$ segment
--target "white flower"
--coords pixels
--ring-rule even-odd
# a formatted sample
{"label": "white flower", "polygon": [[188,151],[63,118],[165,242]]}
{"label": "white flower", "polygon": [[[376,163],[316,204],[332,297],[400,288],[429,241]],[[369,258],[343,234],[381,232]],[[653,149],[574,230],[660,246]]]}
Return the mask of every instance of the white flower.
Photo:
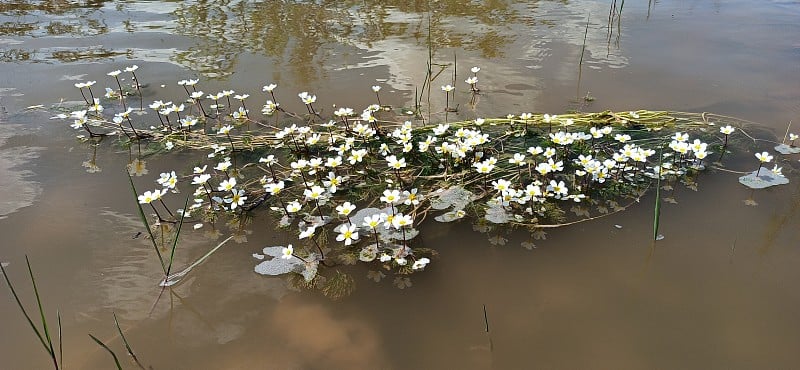
{"label": "white flower", "polygon": [[372,86],[372,90],[377,93],[378,92],[380,91],[381,87],[376,85],[374,86]]}
{"label": "white flower", "polygon": [[519,153],[515,153],[513,157],[507,161],[511,164],[516,164],[517,166],[521,166],[525,165],[525,157],[523,154]]}
{"label": "white flower", "polygon": [[449,128],[450,127],[449,124],[440,124],[432,130],[435,136],[439,136],[445,133]]}
{"label": "white flower", "polygon": [[275,84],[270,84],[262,87],[262,91],[267,92],[271,92],[278,86]]}
{"label": "white flower", "polygon": [[503,192],[510,189],[511,183],[511,182],[507,180],[503,179],[499,179],[497,180],[492,182],[494,189],[500,192]]}
{"label": "white flower", "polygon": [[720,128],[720,133],[725,134],[723,135],[728,135],[734,132],[735,130],[736,129],[729,125],[721,127]]}
{"label": "white flower", "polygon": [[222,126],[219,130],[219,134],[225,134],[225,135],[229,134],[229,133],[233,127],[234,126],[228,125],[224,125],[226,126]]}
{"label": "white flower", "polygon": [[688,140],[689,139],[689,135],[685,133],[678,132],[677,131],[673,137],[673,140],[680,142],[684,142]]}
{"label": "white flower", "polygon": [[215,170],[222,171],[227,171],[228,169],[232,164],[230,160],[230,157],[225,157],[223,161],[218,163],[214,168]]}
{"label": "white flower", "polygon": [[287,212],[291,213],[295,213],[299,211],[302,208],[300,204],[296,199],[295,201],[289,202],[286,207]]}
{"label": "white flower", "polygon": [[283,248],[281,258],[284,259],[291,259],[293,256],[293,248],[292,244],[287,245],[289,246]]}
{"label": "white flower", "polygon": [[567,195],[568,193],[568,189],[565,184],[564,181],[559,181],[558,184],[555,180],[551,180],[549,186],[548,184],[547,190],[553,192],[555,197],[559,198],[563,195]]}
{"label": "white flower", "polygon": [[309,226],[299,234],[299,239],[313,238],[315,234],[316,226]]}
{"label": "white flower", "polygon": [[160,199],[165,193],[166,195],[166,190],[164,189],[160,189],[162,190],[147,191],[142,195],[138,196],[138,199],[139,203],[144,204],[148,204],[154,201]]}
{"label": "white flower", "polygon": [[264,163],[268,165],[271,165],[277,163],[277,162],[274,157],[274,155],[270,155],[265,158],[263,157],[259,159],[259,163]]}
{"label": "white flower", "polygon": [[306,189],[304,192],[305,197],[309,199],[316,200],[320,198],[323,194],[325,191],[325,189],[317,185],[316,185],[309,189]]}
{"label": "white flower", "polygon": [[471,72],[474,73],[478,73],[481,69],[480,67],[475,66],[471,68]]}
{"label": "white flower", "polygon": [[348,158],[350,164],[354,164],[358,162],[362,162],[363,158],[367,154],[367,150],[365,149],[361,149],[357,150],[352,150],[350,155]]}
{"label": "white flower", "polygon": [[771,170],[772,173],[777,176],[782,177],[783,177],[782,171],[782,167],[778,167],[777,163]]}
{"label": "white flower", "polygon": [[315,95],[311,95],[306,92],[303,92],[297,95],[300,97],[304,104],[309,105],[315,102],[317,98],[316,97]]}
{"label": "white flower", "polygon": [[[624,143],[630,140],[631,140],[631,136],[626,134],[616,134],[614,137],[615,140],[621,142],[619,143]],[[687,139],[688,141],[688,137],[687,135]]]}
{"label": "white flower", "polygon": [[235,119],[240,120],[245,120],[249,111],[243,107],[239,107],[238,110],[232,113],[232,117]]}
{"label": "white flower", "polygon": [[375,215],[365,217],[363,222],[363,226],[373,228],[371,229],[376,229],[384,220],[385,214],[381,213],[382,214],[373,214]]}
{"label": "white flower", "polygon": [[400,194],[398,190],[394,189],[388,189],[384,190],[383,195],[380,199],[383,202],[391,204],[395,204],[399,202],[400,198]]}
{"label": "white flower", "polygon": [[430,263],[430,260],[427,258],[420,258],[413,263],[412,268],[414,270],[422,269],[423,268],[428,264]]}
{"label": "white flower", "polygon": [[88,111],[92,112],[101,113],[104,109],[104,107],[100,104],[100,100],[97,98],[95,98],[93,103],[88,109]]}
{"label": "white flower", "polygon": [[323,185],[327,187],[328,187],[329,192],[334,193],[336,193],[338,186],[343,182],[343,178],[342,177],[337,175],[333,172],[329,172],[326,180],[323,180]]}
{"label": "white flower", "polygon": [[198,119],[191,116],[188,116],[180,120],[181,126],[184,127],[191,127],[195,126],[198,122]]}
{"label": "white flower", "polygon": [[85,87],[89,87],[93,86],[96,82],[97,81],[85,81],[87,82],[79,83],[75,83],[74,86],[80,89],[84,88]]}
{"label": "white flower", "polygon": [[340,234],[336,238],[337,241],[344,241],[344,244],[348,246],[359,239],[359,235],[356,229],[357,225],[352,225],[342,224],[339,230]]}
{"label": "white flower", "polygon": [[411,225],[413,222],[411,215],[405,215],[401,213],[397,213],[392,219],[391,222],[393,227],[394,226],[398,230],[405,226]]}
{"label": "white flower", "polygon": [[342,117],[351,116],[354,114],[354,110],[351,108],[340,107],[333,113],[338,117]]}
{"label": "white flower", "polygon": [[172,173],[162,173],[161,172],[160,177],[157,181],[157,183],[168,189],[174,189],[177,183],[177,177],[175,171],[170,172]]}
{"label": "white flower", "polygon": [[476,84],[478,82],[478,78],[474,76],[471,76],[465,80],[466,83],[472,85]]}
{"label": "white flower", "polygon": [[242,206],[247,198],[247,197],[243,196],[245,193],[245,191],[240,189],[239,190],[235,189],[232,189],[232,197],[230,198],[226,198],[224,201],[231,204],[231,210],[238,208],[236,207],[238,206]]}
{"label": "white flower", "polygon": [[123,72],[119,71],[121,70],[117,70],[107,73],[108,76],[116,77]]}
{"label": "white flower", "polygon": [[200,185],[206,183],[211,177],[211,175],[209,174],[201,174],[203,175],[195,176],[193,179],[192,184],[195,185]]}
{"label": "white flower", "polygon": [[336,211],[341,215],[348,216],[352,211],[356,209],[356,206],[348,202],[343,203],[343,204],[336,207]]}
{"label": "white flower", "polygon": [[765,151],[765,152],[755,154],[756,158],[760,160],[759,161],[763,163],[767,163],[771,161],[774,158],[769,153]]}
{"label": "white flower", "polygon": [[473,163],[473,165],[478,173],[484,174],[488,174],[489,173],[493,170],[494,166],[489,160],[485,160],[487,161]]}
{"label": "white flower", "polygon": [[[139,68],[138,65],[134,65],[124,68],[124,71],[127,72],[133,72],[137,70]],[[195,82],[197,81],[195,80],[194,80]]]}
{"label": "white flower", "polygon": [[218,187],[219,192],[220,191],[232,191],[232,190],[236,185],[236,179],[234,178],[230,178],[227,180],[222,181]]}
{"label": "white flower", "polygon": [[406,205],[413,205],[415,206],[419,204],[421,199],[423,197],[417,194],[418,190],[414,187],[410,192],[408,191],[404,191],[403,194],[404,199],[405,199],[403,203]]}
{"label": "white flower", "polygon": [[387,161],[389,166],[390,167],[397,170],[406,167],[406,163],[404,158],[397,159],[396,155],[391,155],[386,158]]}
{"label": "white flower", "polygon": [[271,194],[272,195],[277,195],[284,189],[285,185],[284,181],[279,181],[275,183],[269,183],[265,185],[264,186],[265,190]]}

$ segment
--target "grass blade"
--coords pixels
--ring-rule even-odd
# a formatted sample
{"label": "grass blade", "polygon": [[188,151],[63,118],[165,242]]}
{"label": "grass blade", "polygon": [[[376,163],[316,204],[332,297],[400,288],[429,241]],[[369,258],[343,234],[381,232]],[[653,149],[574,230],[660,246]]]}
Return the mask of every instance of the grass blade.
{"label": "grass blade", "polygon": [[653,225],[653,239],[654,241],[658,239],[658,235],[660,220],[661,199],[660,194],[660,185],[662,169],[663,157],[663,145],[659,155],[659,169],[657,177],[656,191],[655,198],[654,216]]}
{"label": "grass blade", "polygon": [[34,291],[36,300],[42,323],[44,335],[47,343],[47,349],[54,363],[55,368],[58,369],[58,364],[53,345],[50,333],[48,327],[44,311],[38,291],[38,288],[36,284],[35,279],[28,257],[26,255],[26,262]]}
{"label": "grass blade", "polygon": [[114,322],[116,327],[129,355],[133,358],[136,363],[141,369],[145,369],[145,368],[138,359],[128,342],[123,333],[120,326],[116,316],[113,312]]}
{"label": "grass blade", "polygon": [[60,312],[61,311],[57,310],[58,335],[59,351],[59,359],[58,363],[63,367],[63,343],[62,326],[62,322]]}
{"label": "grass blade", "polygon": [[131,187],[137,207],[140,218],[146,229],[161,264],[165,276],[168,275],[167,268],[154,237],[151,229],[141,205],[138,200],[138,193],[135,187],[134,183],[130,174],[126,172],[128,176]]}
{"label": "grass blade", "polygon": [[99,345],[105,349],[113,358],[115,363],[118,370],[122,370],[122,367],[115,353],[105,344],[97,338],[91,334],[88,334],[90,337],[92,339]]}
{"label": "grass blade", "polygon": [[20,299],[4,268],[0,263],[0,271],[2,271],[3,276],[13,295],[16,301],[18,306],[24,315],[29,324],[38,338],[46,351],[48,348],[47,344],[41,334],[41,333],[33,322],[30,316],[27,312]]}
{"label": "grass blade", "polygon": [[183,223],[184,223],[185,215],[188,205],[189,199],[192,194],[188,194],[186,198],[183,210],[184,210],[180,218],[178,226],[176,231],[171,249],[171,255],[170,253],[169,263],[166,272],[166,277],[170,274],[173,264],[175,251],[179,240],[179,236],[181,232]]}

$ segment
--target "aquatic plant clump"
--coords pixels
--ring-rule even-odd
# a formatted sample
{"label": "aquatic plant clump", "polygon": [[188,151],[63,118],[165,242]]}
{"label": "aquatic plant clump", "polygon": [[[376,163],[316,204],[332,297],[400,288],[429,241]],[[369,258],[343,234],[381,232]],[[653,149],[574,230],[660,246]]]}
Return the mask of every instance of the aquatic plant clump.
{"label": "aquatic plant clump", "polygon": [[[425,268],[437,252],[416,241],[419,225],[429,217],[438,222],[454,222],[465,218],[481,224],[524,227],[534,232],[609,215],[575,211],[582,203],[622,211],[621,200],[633,203],[660,181],[690,180],[693,175],[711,165],[709,157],[717,152],[719,162],[743,124],[729,117],[707,114],[641,110],[621,112],[575,113],[559,115],[516,113],[497,118],[479,118],[431,123],[414,111],[375,104],[360,111],[340,106],[329,117],[316,109],[317,96],[307,92],[296,94],[307,110],[302,115],[284,110],[278,102],[275,84],[264,85],[260,116],[251,112],[245,103],[251,96],[227,90],[209,95],[198,89],[198,80],[179,81],[186,93],[183,103],[156,101],[139,111],[124,102],[141,91],[137,79],[126,89],[120,81],[118,70],[112,76],[118,88],[108,90],[104,101],[91,91],[94,81],[76,84],[85,100],[85,107],[59,115],[87,134],[81,138],[94,140],[114,135],[138,154],[128,167],[130,175],[146,175],[146,157],[158,152],[182,150],[203,151],[206,160],[185,173],[178,170],[160,174],[156,189],[137,196],[140,204],[149,206],[160,223],[176,222],[174,214],[162,199],[180,187],[191,188],[189,206],[179,212],[196,230],[225,216],[240,220],[258,210],[268,210],[278,226],[295,233],[297,241],[285,246],[269,246],[253,256],[260,261],[255,270],[265,275],[301,274],[309,286],[331,289],[320,276],[320,269],[338,264],[367,263],[380,270],[406,275]],[[453,86],[442,87],[449,100],[444,112],[453,112],[449,105]],[[471,94],[477,94],[476,81],[467,80]],[[737,126],[716,127],[720,122],[732,122]],[[380,86],[371,87],[378,99]]]}

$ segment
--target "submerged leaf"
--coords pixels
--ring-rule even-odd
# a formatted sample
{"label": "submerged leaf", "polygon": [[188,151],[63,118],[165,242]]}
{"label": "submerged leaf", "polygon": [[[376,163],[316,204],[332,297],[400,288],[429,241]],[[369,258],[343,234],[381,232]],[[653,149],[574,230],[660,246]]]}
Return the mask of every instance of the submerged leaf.
{"label": "submerged leaf", "polygon": [[589,211],[587,208],[578,206],[574,206],[569,210],[574,214],[579,217],[589,217],[590,215]]}
{"label": "submerged leaf", "polygon": [[410,279],[411,278],[398,276],[394,279],[393,283],[396,287],[400,289],[404,289],[412,286],[412,283]]}
{"label": "submerged leaf", "polygon": [[504,246],[508,240],[509,239],[507,239],[500,235],[498,235],[488,238],[490,245],[495,246]]}
{"label": "submerged leaf", "polygon": [[380,280],[386,276],[383,272],[375,270],[369,270],[367,274],[367,278],[372,280],[376,282],[376,283],[381,281]]}
{"label": "submerged leaf", "polygon": [[533,236],[534,240],[546,240],[546,233],[545,231],[541,229],[538,229],[532,233],[532,238]]}
{"label": "submerged leaf", "polygon": [[336,275],[327,280],[325,284],[321,289],[322,293],[326,296],[334,300],[340,299],[351,294],[355,287],[355,281],[350,275],[337,271],[336,270]]}

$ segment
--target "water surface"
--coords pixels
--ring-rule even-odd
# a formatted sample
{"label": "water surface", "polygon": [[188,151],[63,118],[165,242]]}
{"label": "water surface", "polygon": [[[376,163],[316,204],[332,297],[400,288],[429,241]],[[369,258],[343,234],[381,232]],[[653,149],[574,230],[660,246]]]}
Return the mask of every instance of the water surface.
{"label": "water surface", "polygon": [[[338,106],[362,107],[375,101],[370,86],[379,84],[384,103],[408,107],[424,77],[430,37],[436,63],[457,63],[460,83],[471,66],[481,66],[479,100],[473,108],[463,82],[456,91],[457,117],[502,116],[508,113],[655,109],[714,112],[759,122],[766,133],[781,137],[789,121],[800,121],[800,4],[794,1],[658,1],[626,3],[620,16],[609,19],[610,1],[417,1],[247,1],[11,1],[0,5],[0,230],[0,257],[31,303],[25,280],[24,255],[31,258],[51,321],[57,307],[64,318],[66,367],[108,369],[111,358],[85,335],[92,332],[123,354],[111,317],[114,311],[140,359],[155,369],[350,368],[793,368],[798,364],[800,294],[796,288],[800,258],[800,182],[753,193],[736,182],[736,174],[714,171],[704,175],[696,192],[678,185],[662,212],[660,243],[652,244],[652,194],[626,212],[592,222],[548,232],[543,241],[524,233],[483,235],[468,223],[423,225],[424,242],[440,250],[440,256],[405,289],[394,288],[392,275],[375,284],[364,265],[344,269],[356,278],[356,292],[341,301],[331,301],[318,293],[292,290],[284,280],[255,275],[252,253],[294,237],[274,230],[270,219],[260,218],[177,287],[159,297],[159,264],[141,230],[124,172],[128,151],[106,142],[97,147],[74,140],[75,132],[48,112],[27,107],[80,100],[73,83],[90,79],[111,86],[104,73],[136,63],[148,93],[144,101],[181,96],[176,80],[200,77],[205,92],[229,88],[259,97],[262,84],[277,83],[287,109],[303,109],[295,93],[312,90],[325,110]],[[3,332],[17,334],[0,336],[3,369],[47,368],[48,360],[9,295],[0,301]],[[178,266],[187,264],[228,236],[230,229],[222,226],[217,236],[204,229],[189,234],[177,253]],[[141,184],[168,170],[187,170],[189,154],[152,159]],[[444,96],[431,94],[434,118],[440,119]],[[749,171],[754,164],[743,157],[729,167]],[[791,177],[799,169],[796,155],[783,169]],[[450,82],[443,76],[433,86]],[[770,150],[767,144],[749,149]],[[521,247],[532,240],[537,248]]]}

